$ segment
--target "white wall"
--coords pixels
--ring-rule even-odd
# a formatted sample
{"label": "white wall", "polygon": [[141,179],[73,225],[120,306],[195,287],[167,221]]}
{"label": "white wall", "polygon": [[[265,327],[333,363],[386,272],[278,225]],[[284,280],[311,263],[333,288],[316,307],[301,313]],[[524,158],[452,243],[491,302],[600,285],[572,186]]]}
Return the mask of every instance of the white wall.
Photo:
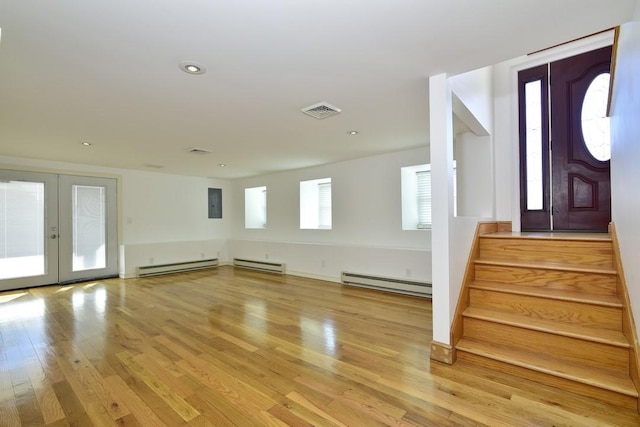
{"label": "white wall", "polygon": [[[225,197],[230,189],[228,181],[176,175],[127,170],[122,170],[122,194],[123,238],[121,243],[127,245],[133,244],[201,240],[209,238],[226,238],[230,236],[229,228],[235,213],[232,205]],[[222,219],[208,219],[208,187],[215,188],[222,188],[223,201],[222,208],[223,212]]]}
{"label": "white wall", "polygon": [[[234,215],[233,205],[229,203],[230,187],[227,181],[140,171],[108,168],[86,165],[6,157],[0,157],[0,168],[56,173],[111,177],[118,179],[118,223],[120,276],[125,277],[135,276],[135,268],[141,265],[158,264],[216,257],[220,253],[221,260],[226,261],[226,243],[230,235],[231,219]],[[223,188],[223,219],[209,219],[207,208],[208,195],[206,190],[210,187]]]}
{"label": "white wall", "polygon": [[[121,198],[122,228],[120,271],[121,277],[133,277],[138,266],[154,265],[177,262],[216,258],[223,262],[227,261],[227,239],[231,236],[230,232],[231,224],[235,215],[235,210],[230,200],[230,186],[228,181],[140,171],[122,170],[121,174],[122,178],[122,194]],[[208,189],[210,188],[222,188],[222,219],[208,219]]]}
{"label": "white wall", "polygon": [[478,136],[470,132],[456,135],[454,142],[454,157],[456,161],[457,195],[457,217],[492,217],[494,213],[493,194],[493,163],[490,136]]}
{"label": "white wall", "polygon": [[611,175],[612,193],[612,219],[616,227],[627,284],[636,326],[640,326],[640,264],[637,259],[640,252],[640,199],[637,192],[640,187],[640,170],[638,166],[640,158],[640,1],[637,1],[634,21],[622,26],[618,42],[618,49],[611,114],[612,144]]}
{"label": "white wall", "polygon": [[493,67],[485,67],[483,68],[450,77],[449,82],[452,91],[466,107],[473,117],[489,135],[493,132],[493,109],[492,98],[493,76]]}
{"label": "white wall", "polygon": [[[268,190],[267,210],[268,226],[264,230],[245,229],[242,215],[235,217],[229,249],[230,257],[236,257],[285,262],[289,273],[338,281],[341,271],[365,272],[370,274],[427,281],[431,281],[430,255],[430,230],[402,230],[400,168],[406,166],[430,162],[427,147],[417,149],[341,162],[315,167],[233,181],[233,202],[238,212],[244,212],[244,189],[264,185]],[[332,185],[332,230],[300,230],[299,181],[331,177]]]}

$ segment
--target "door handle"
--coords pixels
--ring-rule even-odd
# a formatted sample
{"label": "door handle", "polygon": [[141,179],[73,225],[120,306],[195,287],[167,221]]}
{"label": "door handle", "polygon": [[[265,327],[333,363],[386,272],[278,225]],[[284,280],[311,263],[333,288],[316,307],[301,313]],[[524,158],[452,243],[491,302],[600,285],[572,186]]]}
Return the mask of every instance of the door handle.
{"label": "door handle", "polygon": [[51,239],[56,239],[58,236],[54,234],[53,234],[51,235],[50,236]]}

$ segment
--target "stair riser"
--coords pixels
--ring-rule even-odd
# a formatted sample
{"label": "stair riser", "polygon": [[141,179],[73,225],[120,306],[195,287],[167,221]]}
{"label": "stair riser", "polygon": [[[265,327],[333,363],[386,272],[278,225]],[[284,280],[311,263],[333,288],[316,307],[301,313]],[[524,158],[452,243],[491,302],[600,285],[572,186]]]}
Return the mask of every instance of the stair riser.
{"label": "stair riser", "polygon": [[500,361],[495,360],[463,351],[458,351],[457,359],[461,361],[466,361],[475,365],[484,367],[495,371],[512,375],[531,381],[544,384],[584,396],[592,398],[615,405],[631,409],[637,409],[638,399],[634,397],[582,383],[532,370]]}
{"label": "stair riser", "polygon": [[615,275],[576,272],[523,267],[476,264],[475,271],[476,280],[506,282],[513,285],[536,286],[559,290],[574,291],[578,293],[586,293],[598,295],[616,295],[616,288]]}
{"label": "stair riser", "polygon": [[542,355],[548,354],[567,362],[627,373],[629,369],[629,353],[628,349],[611,346],[604,344],[566,337],[548,333],[531,330],[470,318],[464,318],[464,336],[488,343],[513,348],[514,350],[538,353]]}
{"label": "stair riser", "polygon": [[479,246],[480,250],[480,259],[507,261],[530,262],[546,262],[579,266],[592,267],[596,266],[613,268],[613,254],[611,241],[578,241],[535,239],[512,239],[481,237]]}
{"label": "stair riser", "polygon": [[[583,326],[621,331],[622,323],[622,309],[618,308],[597,306],[575,302],[561,301],[545,298],[475,289],[470,289],[470,305],[474,307],[527,316],[535,323],[535,319],[549,320]],[[512,286],[505,283],[505,287]]]}

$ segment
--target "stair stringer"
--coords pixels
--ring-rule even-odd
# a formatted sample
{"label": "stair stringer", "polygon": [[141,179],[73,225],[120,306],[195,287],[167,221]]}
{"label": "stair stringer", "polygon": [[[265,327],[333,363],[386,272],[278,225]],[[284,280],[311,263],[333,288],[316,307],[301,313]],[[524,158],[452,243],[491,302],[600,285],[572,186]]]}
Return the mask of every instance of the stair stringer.
{"label": "stair stringer", "polygon": [[[612,239],[613,245],[615,267],[617,271],[617,292],[623,304],[622,330],[630,345],[630,376],[637,390],[640,390],[640,345],[638,341],[638,334],[633,315],[626,282],[615,225],[613,222],[609,224],[609,233]],[[640,398],[637,403],[637,409],[640,414]]]}

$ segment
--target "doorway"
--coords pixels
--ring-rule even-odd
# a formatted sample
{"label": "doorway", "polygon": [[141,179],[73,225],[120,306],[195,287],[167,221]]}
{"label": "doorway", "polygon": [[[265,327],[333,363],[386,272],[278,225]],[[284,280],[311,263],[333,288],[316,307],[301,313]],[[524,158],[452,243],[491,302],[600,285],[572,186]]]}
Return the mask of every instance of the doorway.
{"label": "doorway", "polygon": [[608,119],[606,114],[612,47],[603,48],[518,72],[520,162],[521,230],[588,231],[606,231],[611,218],[610,163],[610,139]]}
{"label": "doorway", "polygon": [[0,290],[7,290],[117,276],[116,180],[112,179],[5,170],[0,170]]}

